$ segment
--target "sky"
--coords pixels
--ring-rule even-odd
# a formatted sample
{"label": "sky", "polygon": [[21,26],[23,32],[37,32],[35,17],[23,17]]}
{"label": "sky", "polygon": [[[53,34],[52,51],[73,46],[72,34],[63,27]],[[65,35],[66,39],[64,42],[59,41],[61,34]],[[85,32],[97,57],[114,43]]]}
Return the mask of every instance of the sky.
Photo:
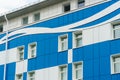
{"label": "sky", "polygon": [[6,12],[20,7],[35,1],[39,1],[37,0],[0,0],[0,14],[2,14]]}

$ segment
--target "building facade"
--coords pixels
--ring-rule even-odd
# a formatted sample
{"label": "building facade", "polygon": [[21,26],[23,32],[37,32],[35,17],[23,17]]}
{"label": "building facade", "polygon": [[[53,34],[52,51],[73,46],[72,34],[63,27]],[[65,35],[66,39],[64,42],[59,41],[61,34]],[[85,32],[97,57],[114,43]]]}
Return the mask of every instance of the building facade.
{"label": "building facade", "polygon": [[43,0],[45,1],[40,1],[30,4],[18,9],[9,12],[5,14],[0,15],[0,80],[120,80],[120,0]]}

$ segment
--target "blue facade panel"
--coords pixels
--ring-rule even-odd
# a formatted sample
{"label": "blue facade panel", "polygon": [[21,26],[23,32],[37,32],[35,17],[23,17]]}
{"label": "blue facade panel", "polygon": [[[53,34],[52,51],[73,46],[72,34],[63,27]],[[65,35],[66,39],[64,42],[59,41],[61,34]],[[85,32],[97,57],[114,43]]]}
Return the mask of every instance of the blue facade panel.
{"label": "blue facade panel", "polygon": [[4,65],[0,65],[0,80],[3,80],[4,76]]}

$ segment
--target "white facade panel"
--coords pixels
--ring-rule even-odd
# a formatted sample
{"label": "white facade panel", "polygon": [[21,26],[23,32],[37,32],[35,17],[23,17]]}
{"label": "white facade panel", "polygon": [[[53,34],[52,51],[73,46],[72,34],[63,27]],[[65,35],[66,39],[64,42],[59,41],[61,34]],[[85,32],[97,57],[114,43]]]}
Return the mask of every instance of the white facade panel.
{"label": "white facade panel", "polygon": [[72,0],[71,3],[71,10],[74,10],[78,8],[78,6],[77,1],[79,0]]}
{"label": "white facade panel", "polygon": [[56,67],[52,67],[39,70],[34,71],[36,72],[36,80],[58,80],[58,70],[59,72],[57,65]]}
{"label": "white facade panel", "polygon": [[16,64],[16,74],[21,74],[19,73],[27,72],[27,60],[22,61],[18,62]]}
{"label": "white facade panel", "polygon": [[7,57],[6,55],[7,59],[7,63],[16,62],[17,60],[17,48],[14,48],[7,51]]}
{"label": "white facade panel", "polygon": [[0,65],[6,64],[5,63],[5,51],[1,51],[0,54]]}
{"label": "white facade panel", "polygon": [[86,6],[89,5],[94,4],[105,0],[85,0],[85,4]]}
{"label": "white facade panel", "polygon": [[93,29],[87,29],[83,30],[83,46],[86,45],[93,44]]}
{"label": "white facade panel", "polygon": [[110,23],[108,24],[107,24],[100,26],[100,38],[99,36],[100,42],[104,41],[113,39],[112,38],[111,31],[111,27]]}
{"label": "white facade panel", "polygon": [[59,71],[58,66],[54,67],[49,68],[49,79],[47,80],[58,80],[58,75]]}
{"label": "white facade panel", "polygon": [[99,42],[99,27],[95,27],[94,29],[93,27],[93,42],[95,43]]}
{"label": "white facade panel", "polygon": [[35,71],[36,73],[35,79],[38,80],[44,80],[44,75],[45,77],[44,73],[44,69],[40,69],[42,70],[37,70]]}
{"label": "white facade panel", "polygon": [[72,49],[69,49],[68,52],[68,63],[72,63],[72,59],[73,57],[72,54],[73,56],[72,52],[73,53]]}

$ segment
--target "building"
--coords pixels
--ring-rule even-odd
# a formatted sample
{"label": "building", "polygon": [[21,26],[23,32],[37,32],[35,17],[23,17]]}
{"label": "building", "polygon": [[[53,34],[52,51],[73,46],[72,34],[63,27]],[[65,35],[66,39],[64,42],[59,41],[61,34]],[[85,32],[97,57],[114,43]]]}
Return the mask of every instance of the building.
{"label": "building", "polygon": [[43,0],[45,1],[40,1],[30,4],[18,9],[9,12],[4,15],[0,15],[0,80],[120,80],[120,0]]}

